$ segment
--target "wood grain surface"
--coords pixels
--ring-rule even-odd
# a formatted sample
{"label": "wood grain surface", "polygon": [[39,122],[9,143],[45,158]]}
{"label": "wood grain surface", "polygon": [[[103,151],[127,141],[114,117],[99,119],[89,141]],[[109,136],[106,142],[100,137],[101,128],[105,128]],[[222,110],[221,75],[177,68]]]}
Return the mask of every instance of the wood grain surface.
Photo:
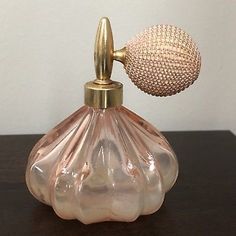
{"label": "wood grain surface", "polygon": [[177,155],[179,161],[180,171],[179,177],[175,186],[166,196],[165,201],[160,210],[152,215],[139,217],[134,223],[108,222],[85,225],[75,220],[69,221],[63,220],[56,216],[52,208],[42,204],[32,197],[28,191],[25,184],[24,175],[28,154],[41,135],[22,135],[0,136],[0,236],[10,235],[35,235],[45,236],[70,235],[87,236],[91,235],[102,236],[117,236],[133,235],[142,236],[163,235],[167,236],[172,235],[180,236],[185,235],[189,236],[200,235],[219,235],[230,236],[236,235],[236,138],[230,131],[202,131],[198,132],[164,132],[164,134],[172,145]]}

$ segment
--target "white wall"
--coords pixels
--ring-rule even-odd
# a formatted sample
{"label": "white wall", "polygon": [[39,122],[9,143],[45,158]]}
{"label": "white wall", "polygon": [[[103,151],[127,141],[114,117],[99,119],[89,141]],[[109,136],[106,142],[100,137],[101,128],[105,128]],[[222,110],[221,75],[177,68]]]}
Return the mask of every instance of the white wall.
{"label": "white wall", "polygon": [[235,29],[236,17],[236,1],[224,0],[174,0],[170,1],[160,0],[82,0],[14,0],[0,0],[0,134],[37,133],[45,132],[78,108],[83,104],[83,85],[86,81],[94,79],[93,55],[93,47],[97,24],[100,16],[108,16],[112,24],[116,48],[122,47],[125,42],[145,27],[161,23],[173,24],[182,28],[190,34],[198,44],[202,57],[202,67],[199,79],[187,90],[175,96],[164,98],[151,97],[141,92],[130,82],[120,64],[115,63],[112,79],[124,82],[124,105],[148,120],[162,130],[198,130],[229,129],[236,132],[236,37]]}

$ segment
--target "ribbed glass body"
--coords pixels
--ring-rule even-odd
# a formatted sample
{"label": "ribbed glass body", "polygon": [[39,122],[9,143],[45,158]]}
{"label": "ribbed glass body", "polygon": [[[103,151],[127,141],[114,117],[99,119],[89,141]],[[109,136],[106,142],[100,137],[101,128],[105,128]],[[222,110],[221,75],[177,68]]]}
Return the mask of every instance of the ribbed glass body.
{"label": "ribbed glass body", "polygon": [[158,210],[163,202],[165,194],[173,185],[178,175],[178,164],[174,153],[167,141],[153,126],[123,106],[105,109],[96,109],[85,105],[54,128],[37,143],[30,154],[26,172],[26,182],[31,193],[40,201],[52,206],[56,213],[63,219],[77,219],[86,224],[103,221],[133,221],[140,215],[150,214]]}

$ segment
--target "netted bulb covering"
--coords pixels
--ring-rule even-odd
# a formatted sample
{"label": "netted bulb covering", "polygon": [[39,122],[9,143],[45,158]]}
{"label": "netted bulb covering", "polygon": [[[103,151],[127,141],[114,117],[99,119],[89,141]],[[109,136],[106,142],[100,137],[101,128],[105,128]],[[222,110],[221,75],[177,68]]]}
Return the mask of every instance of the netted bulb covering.
{"label": "netted bulb covering", "polygon": [[178,93],[191,85],[197,78],[199,74],[201,62],[200,54],[195,43],[193,41],[191,37],[181,29],[170,25],[158,25],[149,28],[140,33],[133,39],[126,44],[126,56],[124,65],[126,72],[135,85],[143,91],[149,94],[157,96],[169,96]]}

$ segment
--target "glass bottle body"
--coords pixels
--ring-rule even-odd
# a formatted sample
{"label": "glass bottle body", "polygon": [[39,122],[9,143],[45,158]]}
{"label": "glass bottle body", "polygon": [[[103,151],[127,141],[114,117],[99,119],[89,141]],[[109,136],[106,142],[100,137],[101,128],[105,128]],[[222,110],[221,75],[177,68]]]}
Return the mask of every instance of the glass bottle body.
{"label": "glass bottle body", "polygon": [[175,183],[178,173],[178,164],[174,153],[167,141],[159,131],[139,116],[122,106],[104,109],[97,109],[87,106],[83,106],[53,129],[38,142],[30,153],[26,173],[26,180],[29,190],[39,201],[52,206],[56,213],[63,219],[77,219],[86,224],[108,220],[121,221],[133,221],[140,215],[150,214],[158,210],[163,202],[165,194]]}

